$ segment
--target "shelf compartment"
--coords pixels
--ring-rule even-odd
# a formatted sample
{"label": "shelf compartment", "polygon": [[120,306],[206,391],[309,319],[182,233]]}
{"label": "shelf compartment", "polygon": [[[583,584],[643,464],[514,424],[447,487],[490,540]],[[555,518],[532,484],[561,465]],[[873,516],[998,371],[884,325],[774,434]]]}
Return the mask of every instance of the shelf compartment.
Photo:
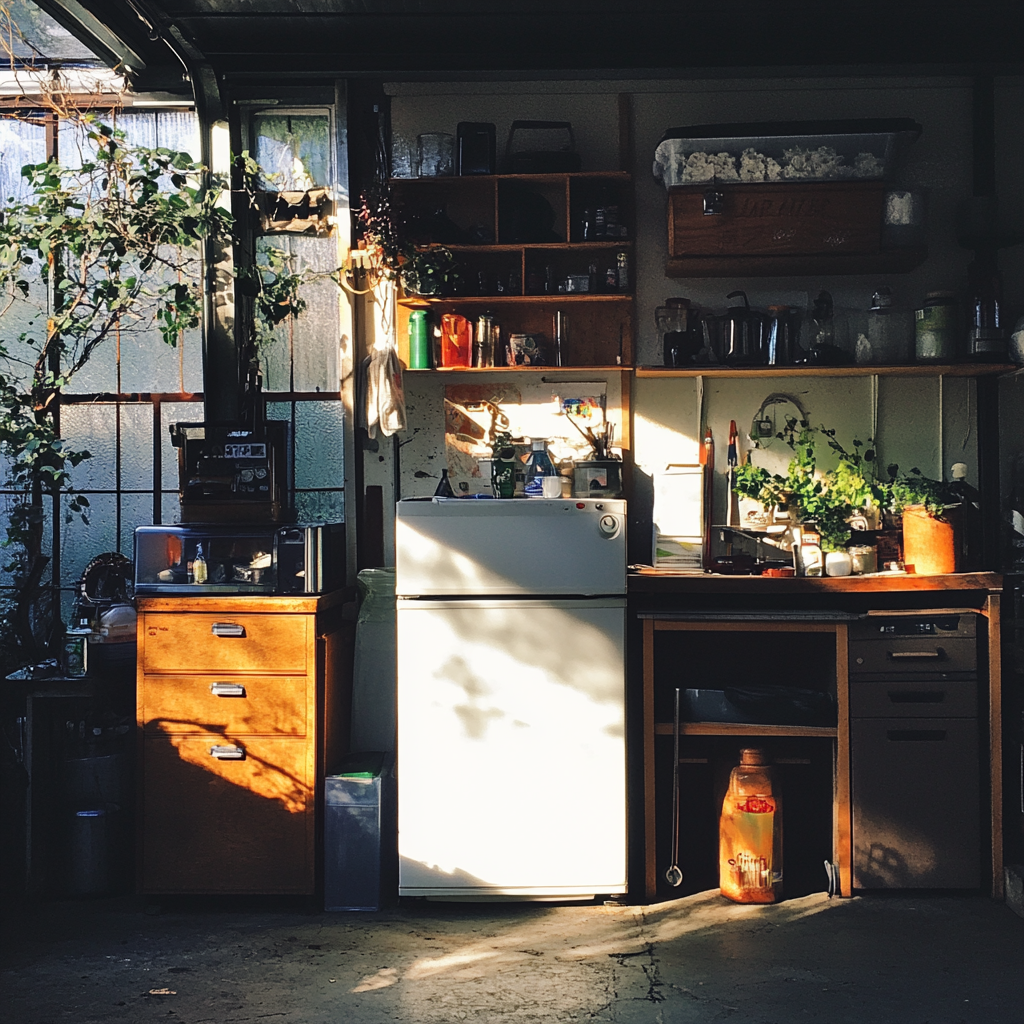
{"label": "shelf compartment", "polygon": [[[680,722],[680,735],[730,736],[803,737],[836,738],[838,732],[837,727],[734,723],[704,722]],[[673,724],[669,722],[660,722],[655,724],[655,734],[672,736],[673,732]]]}

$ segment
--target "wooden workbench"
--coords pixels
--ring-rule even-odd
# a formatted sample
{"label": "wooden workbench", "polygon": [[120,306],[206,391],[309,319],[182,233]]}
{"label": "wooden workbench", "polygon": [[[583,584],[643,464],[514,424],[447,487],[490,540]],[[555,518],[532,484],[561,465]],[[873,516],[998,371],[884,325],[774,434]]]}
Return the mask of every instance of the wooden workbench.
{"label": "wooden workbench", "polygon": [[[657,894],[657,868],[655,846],[655,736],[672,734],[672,722],[655,721],[655,640],[658,633],[685,632],[745,633],[772,631],[798,634],[825,633],[835,636],[837,727],[794,726],[696,722],[682,723],[682,735],[829,737],[835,743],[833,838],[833,860],[838,870],[838,891],[843,896],[853,895],[852,873],[848,627],[836,612],[864,613],[868,611],[973,611],[987,620],[987,673],[987,696],[992,896],[1003,896],[1000,601],[1003,583],[1001,575],[988,573],[923,576],[889,573],[833,578],[773,578],[704,574],[642,569],[629,575],[628,590],[632,605],[642,622],[643,648],[644,880],[648,902]],[[795,613],[792,622],[784,618],[788,609]]]}

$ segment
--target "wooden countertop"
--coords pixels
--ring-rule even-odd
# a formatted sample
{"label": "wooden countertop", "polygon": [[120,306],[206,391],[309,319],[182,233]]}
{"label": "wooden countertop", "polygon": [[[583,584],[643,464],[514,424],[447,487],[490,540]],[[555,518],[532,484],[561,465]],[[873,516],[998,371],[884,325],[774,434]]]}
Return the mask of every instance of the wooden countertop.
{"label": "wooden countertop", "polygon": [[931,575],[896,573],[881,573],[841,577],[792,577],[788,578],[682,572],[650,568],[643,568],[629,572],[627,579],[627,592],[632,595],[761,595],[889,593],[949,591],[1002,592],[1003,578],[1000,574],[985,572]]}
{"label": "wooden countertop", "polygon": [[135,603],[138,611],[161,612],[258,613],[318,613],[355,599],[355,588],[345,587],[326,594],[294,595],[196,595],[136,596]]}

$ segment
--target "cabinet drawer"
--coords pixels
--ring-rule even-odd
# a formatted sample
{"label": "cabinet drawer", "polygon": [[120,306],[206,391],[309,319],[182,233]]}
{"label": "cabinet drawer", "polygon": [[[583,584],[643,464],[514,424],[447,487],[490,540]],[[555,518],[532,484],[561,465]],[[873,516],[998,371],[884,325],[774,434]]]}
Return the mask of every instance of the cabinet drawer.
{"label": "cabinet drawer", "polygon": [[895,679],[891,681],[871,681],[855,680],[850,684],[850,716],[861,718],[972,718],[977,716],[977,687],[974,681],[912,681]]}
{"label": "cabinet drawer", "polygon": [[142,638],[143,647],[142,666],[145,673],[210,673],[257,672],[263,674],[303,675],[308,671],[313,627],[313,616],[291,614],[213,613],[157,613],[144,614]]}
{"label": "cabinet drawer", "polygon": [[[313,891],[314,785],[309,743],[300,738],[255,738],[237,741],[217,735],[198,737],[147,737],[143,744],[143,783],[140,840],[141,890],[156,893],[308,893]],[[218,744],[228,748],[237,744],[243,755],[240,759],[219,759],[210,753]]]}
{"label": "cabinet drawer", "polygon": [[141,692],[142,724],[147,732],[174,734],[213,732],[235,735],[258,734],[304,736],[307,728],[307,694],[309,683],[306,677],[274,677],[254,676],[238,677],[155,675],[143,677]]}
{"label": "cabinet drawer", "polygon": [[901,638],[889,640],[851,641],[849,645],[849,666],[851,674],[866,673],[883,673],[887,674],[965,672],[975,671],[977,666],[976,640],[961,638]]}

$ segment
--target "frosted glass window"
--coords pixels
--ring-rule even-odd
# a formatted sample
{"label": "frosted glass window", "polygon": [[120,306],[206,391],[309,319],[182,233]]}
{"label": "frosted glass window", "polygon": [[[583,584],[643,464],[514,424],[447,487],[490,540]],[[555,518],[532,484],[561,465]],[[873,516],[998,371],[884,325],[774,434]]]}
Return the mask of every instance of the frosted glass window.
{"label": "frosted glass window", "polygon": [[344,447],[342,403],[337,401],[323,402],[305,401],[295,403],[296,433],[295,458],[295,485],[297,489],[310,488],[342,487],[344,483],[343,458]]}
{"label": "frosted glass window", "polygon": [[[338,390],[340,385],[340,297],[338,285],[331,279],[325,278],[301,286],[300,294],[307,304],[305,312],[296,320],[288,319],[274,331],[272,340],[262,345],[260,355],[264,371],[264,387],[269,392],[292,391],[306,392]],[[289,253],[292,271],[301,272],[305,270],[329,273],[338,267],[340,259],[335,238],[272,237],[258,239],[258,251],[275,248]]]}
{"label": "frosted glass window", "polygon": [[28,60],[36,59],[42,61],[47,59],[80,63],[93,63],[96,59],[95,55],[71,33],[29,0],[9,0],[8,6],[11,19],[20,34],[13,34],[10,40],[15,56]]}
{"label": "frosted glass window", "polygon": [[272,190],[301,190],[332,184],[332,176],[330,116],[326,113],[290,113],[276,111],[272,113],[255,113],[252,119],[254,157],[263,171],[262,186]]}
{"label": "frosted glass window", "polygon": [[8,117],[0,117],[0,197],[5,203],[9,200],[22,201],[30,195],[29,186],[21,174],[22,167],[29,164],[38,164],[46,161],[45,129],[40,125],[31,124]]}

